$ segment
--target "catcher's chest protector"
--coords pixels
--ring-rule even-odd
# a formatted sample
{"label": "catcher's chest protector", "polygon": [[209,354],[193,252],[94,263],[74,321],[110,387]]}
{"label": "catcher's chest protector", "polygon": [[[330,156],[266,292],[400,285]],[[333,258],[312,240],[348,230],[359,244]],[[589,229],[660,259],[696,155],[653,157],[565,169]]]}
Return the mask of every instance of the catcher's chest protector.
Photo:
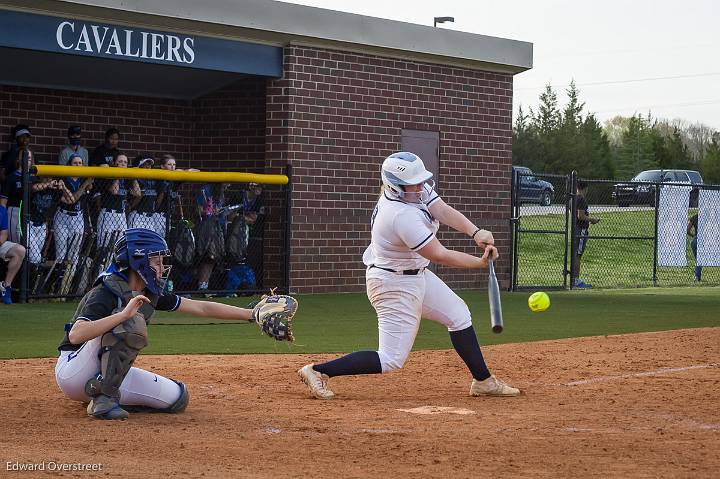
{"label": "catcher's chest protector", "polygon": [[[126,280],[116,274],[111,274],[102,278],[104,286],[114,294],[118,300],[118,306],[113,312],[121,311],[133,297],[132,291],[129,286]],[[153,295],[148,294],[146,295],[151,301],[151,303],[144,303],[139,310],[139,313],[142,314],[146,322],[146,324],[154,313],[158,298]]]}

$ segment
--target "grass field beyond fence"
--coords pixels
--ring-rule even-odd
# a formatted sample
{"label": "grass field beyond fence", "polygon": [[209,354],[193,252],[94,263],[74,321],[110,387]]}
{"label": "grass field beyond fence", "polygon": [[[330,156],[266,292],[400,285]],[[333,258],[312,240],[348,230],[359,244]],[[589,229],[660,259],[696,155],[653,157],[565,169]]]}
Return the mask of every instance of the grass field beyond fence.
{"label": "grass field beyond fence", "polygon": [[[506,330],[499,336],[490,332],[487,293],[483,291],[463,291],[459,292],[470,308],[481,345],[586,336],[629,333],[687,328],[720,326],[720,288],[694,288],[576,291],[550,292],[552,307],[545,313],[532,313],[527,309],[527,293],[503,293],[503,308]],[[299,297],[300,306],[295,322],[296,342],[292,344],[276,342],[260,334],[255,324],[197,319],[177,313],[157,313],[150,326],[150,346],[144,350],[145,354],[317,353],[324,352],[347,352],[359,349],[377,349],[377,320],[365,294],[320,294]],[[77,303],[49,303],[45,304],[19,304],[0,308],[0,359],[57,356],[56,348],[63,336],[63,326],[72,316]],[[414,349],[451,349],[447,331],[435,323],[423,320]],[[246,303],[228,299],[231,304],[242,305]]]}
{"label": "grass field beyond fence", "polygon": [[[653,268],[654,240],[632,240],[590,239],[582,259],[581,278],[595,287],[606,288],[625,288],[653,286]],[[565,236],[561,234],[529,233],[521,232],[519,237],[518,254],[518,286],[529,285],[562,286],[565,248]],[[609,212],[593,213],[591,208],[591,215],[600,218],[600,223],[590,226],[589,236],[642,237],[655,237],[654,210]],[[694,272],[695,262],[690,249],[690,236],[685,247],[689,265],[685,267],[657,267],[657,286],[689,286],[694,284]],[[520,227],[525,230],[542,230],[565,231],[565,214],[543,215],[523,216],[520,221]],[[720,267],[705,267],[703,271],[703,285],[720,285]]]}

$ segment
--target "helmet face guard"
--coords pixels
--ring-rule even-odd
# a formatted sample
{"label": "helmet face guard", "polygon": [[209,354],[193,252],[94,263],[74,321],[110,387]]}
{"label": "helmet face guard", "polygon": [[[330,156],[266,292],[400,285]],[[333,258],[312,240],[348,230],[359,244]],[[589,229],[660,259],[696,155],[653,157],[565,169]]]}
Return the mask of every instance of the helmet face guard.
{"label": "helmet face guard", "polygon": [[[142,278],[146,285],[146,289],[151,293],[158,296],[163,294],[172,266],[163,264],[162,259],[171,257],[171,253],[164,239],[153,231],[140,228],[133,228],[125,231],[115,245],[115,263],[120,270],[129,268],[134,271]],[[153,257],[161,257],[161,271],[156,270],[150,262]]]}

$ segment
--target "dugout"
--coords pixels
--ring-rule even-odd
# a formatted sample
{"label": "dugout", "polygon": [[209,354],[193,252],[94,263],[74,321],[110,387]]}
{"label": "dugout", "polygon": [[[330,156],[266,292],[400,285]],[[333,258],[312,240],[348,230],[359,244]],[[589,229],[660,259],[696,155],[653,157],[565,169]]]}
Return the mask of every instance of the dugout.
{"label": "dugout", "polygon": [[[63,146],[68,124],[82,124],[87,149],[101,143],[104,130],[113,125],[121,130],[122,149],[132,152],[174,153],[180,167],[282,174],[292,164],[290,287],[295,292],[363,291],[364,269],[360,257],[369,240],[369,219],[379,189],[379,161],[393,150],[408,149],[421,155],[436,175],[439,193],[477,222],[494,231],[502,254],[509,258],[509,237],[512,89],[512,76],[532,67],[532,44],[266,0],[227,0],[204,2],[185,0],[0,1],[0,127],[5,133],[16,123],[28,123],[33,129],[36,161],[52,163]],[[475,287],[483,275],[446,271],[443,277],[454,287]],[[439,238],[451,247],[472,249],[469,240],[443,229]],[[498,266],[499,279],[507,281],[510,268]],[[280,234],[271,252],[282,246]]]}

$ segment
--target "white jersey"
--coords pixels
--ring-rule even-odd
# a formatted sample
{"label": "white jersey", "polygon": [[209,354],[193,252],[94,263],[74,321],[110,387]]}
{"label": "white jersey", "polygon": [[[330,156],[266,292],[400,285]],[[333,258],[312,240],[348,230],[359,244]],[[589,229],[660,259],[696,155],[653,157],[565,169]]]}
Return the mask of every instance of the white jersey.
{"label": "white jersey", "polygon": [[439,195],[426,184],[425,188],[430,194],[429,199],[424,203],[409,203],[393,197],[384,190],[372,214],[371,243],[363,254],[363,261],[366,266],[374,265],[380,268],[391,269],[396,271],[425,268],[430,261],[416,252],[427,245],[435,236],[439,227],[439,223],[430,213],[428,207],[439,199]]}

